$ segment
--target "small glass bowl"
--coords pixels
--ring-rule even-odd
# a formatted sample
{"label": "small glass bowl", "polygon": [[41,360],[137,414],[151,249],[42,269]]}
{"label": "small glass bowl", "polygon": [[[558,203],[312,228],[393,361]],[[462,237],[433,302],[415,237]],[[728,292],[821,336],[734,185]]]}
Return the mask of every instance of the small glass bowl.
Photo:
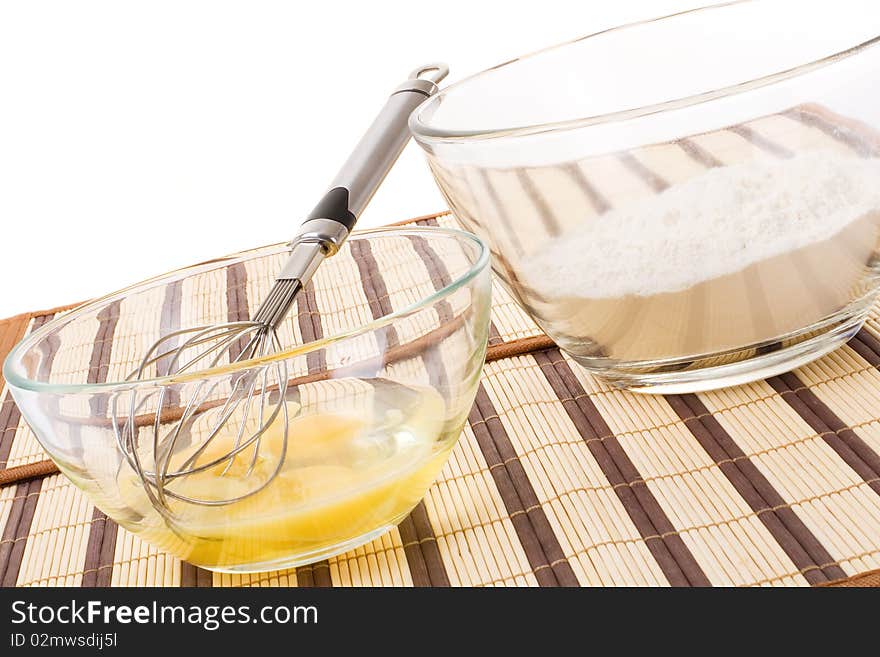
{"label": "small glass bowl", "polygon": [[[248,319],[267,293],[289,250],[285,244],[264,247],[171,272],[78,307],[32,332],[10,352],[3,370],[12,395],[43,447],[60,468],[97,506],[120,525],[181,558],[208,569],[232,572],[255,572],[295,566],[346,551],[380,535],[405,517],[436,478],[458,437],[476,393],[487,342],[491,290],[487,248],[472,234],[436,227],[406,227],[355,232],[336,256],[326,260],[278,330],[281,344],[291,348],[266,357],[235,363],[226,354],[216,367],[184,375],[164,376],[161,359],[139,382],[125,380],[154,340],[178,328]],[[200,444],[198,423],[216,413],[239,380],[265,375],[277,377],[264,404],[278,404],[288,418],[287,441],[274,423],[264,435],[254,469],[247,471],[250,451],[243,453],[227,473],[215,468],[172,481],[168,489],[211,502],[268,480],[266,487],[231,504],[193,504],[175,498],[156,506],[119,441],[119,428],[130,420],[137,429],[137,450],[148,469],[167,441],[152,446],[154,428],[165,438],[190,400],[199,400],[194,422],[183,428],[172,458],[185,456]],[[278,392],[279,371],[287,382],[283,403]],[[227,447],[234,438],[220,433],[216,439]],[[269,481],[267,474],[283,461],[279,474]]]}
{"label": "small glass bowl", "polygon": [[727,3],[608,30],[502,64],[446,88],[419,106],[409,124],[449,205],[464,227],[485,239],[492,250],[494,271],[541,328],[581,365],[615,385],[649,393],[691,392],[752,381],[793,368],[837,347],[856,333],[875,299],[880,281],[880,191],[880,94],[876,93],[880,56],[880,15],[875,4],[859,1],[753,0]]}

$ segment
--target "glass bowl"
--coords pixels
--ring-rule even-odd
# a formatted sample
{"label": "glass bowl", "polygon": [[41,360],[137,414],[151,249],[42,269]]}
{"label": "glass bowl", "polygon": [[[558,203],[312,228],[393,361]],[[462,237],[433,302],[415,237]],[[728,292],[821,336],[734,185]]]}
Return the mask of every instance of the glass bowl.
{"label": "glass bowl", "polygon": [[880,14],[872,3],[853,1],[805,3],[791,0],[728,3],[609,30],[500,65],[442,90],[415,110],[409,123],[439,186],[460,223],[489,242],[496,273],[543,330],[584,367],[620,387],[649,392],[691,392],[755,380],[796,367],[839,346],[857,331],[877,294],[880,209],[880,98],[875,85],[880,63]]}
{"label": "glass bowl", "polygon": [[[281,243],[207,262],[151,279],[72,310],[35,331],[14,348],[4,364],[4,375],[15,400],[43,447],[60,468],[107,515],[127,529],[183,559],[214,571],[251,572],[294,566],[340,553],[381,535],[406,516],[434,481],[459,435],[476,393],[487,342],[490,306],[489,251],[476,236],[456,230],[412,227],[355,232],[336,256],[325,261],[278,331],[280,342],[290,349],[263,358],[229,364],[236,345],[211,369],[165,377],[169,364],[160,359],[139,382],[125,380],[154,340],[178,328],[248,319],[268,291],[289,250]],[[194,463],[204,470],[166,481],[164,503],[157,503],[156,489],[137,476],[132,456],[147,473],[158,463],[179,463],[205,445],[205,434],[240,380],[261,380],[268,427],[255,454],[250,447],[229,462],[211,468],[213,455],[237,443],[229,422]],[[135,427],[132,451],[120,439],[121,427]]]}

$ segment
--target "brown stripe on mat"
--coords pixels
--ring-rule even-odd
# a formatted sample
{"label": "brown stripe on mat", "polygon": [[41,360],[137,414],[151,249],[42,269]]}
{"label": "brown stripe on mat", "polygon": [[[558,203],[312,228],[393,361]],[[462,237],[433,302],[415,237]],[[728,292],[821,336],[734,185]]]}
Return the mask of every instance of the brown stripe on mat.
{"label": "brown stripe on mat", "polygon": [[97,508],[94,508],[91,520],[81,587],[108,587],[111,583],[116,541],[118,530],[117,524]]}
{"label": "brown stripe on mat", "polygon": [[[115,546],[118,530],[118,525],[96,507],[92,515],[81,586],[86,587],[105,587],[110,585],[114,558]],[[120,313],[121,300],[106,306],[98,315],[99,325],[92,351],[87,383],[101,383],[106,381],[110,362],[114,334]],[[106,407],[98,412],[93,405],[93,415],[100,417],[106,414]],[[106,401],[100,399],[100,406],[106,406]]]}
{"label": "brown stripe on mat", "polygon": [[[379,267],[370,247],[366,240],[352,240],[349,244],[352,256],[356,261],[363,290],[369,305],[371,313],[375,320],[392,311],[386,286],[379,273]],[[382,336],[386,341],[386,348],[393,348],[399,345],[399,337],[393,327],[387,327],[382,332]]]}
{"label": "brown stripe on mat", "polygon": [[91,384],[106,382],[108,374],[114,335],[120,314],[121,300],[117,300],[102,309],[97,315],[99,325],[92,350],[87,377],[87,382]]}
{"label": "brown stripe on mat", "polygon": [[[451,277],[446,266],[424,237],[409,234],[408,238],[416,252],[425,264],[435,290],[440,290],[451,283]],[[444,300],[438,304],[438,312],[441,321],[448,321],[452,316],[452,311],[448,301]],[[389,309],[390,313],[390,304],[388,304]]]}
{"label": "brown stripe on mat", "polygon": [[[247,273],[244,263],[233,263],[226,268],[226,286],[227,322],[245,321],[249,319],[249,315],[247,295]],[[230,362],[235,361],[247,346],[249,337],[242,336],[228,347]]]}
{"label": "brown stripe on mat", "polygon": [[516,172],[517,177],[525,193],[538,212],[540,218],[548,232],[552,236],[556,236],[560,234],[562,229],[558,219],[540,190],[535,186],[534,182],[524,169],[517,169]]}
{"label": "brown stripe on mat", "polygon": [[[0,410],[0,468],[6,467],[21,417],[20,412],[8,390]],[[0,351],[4,356],[25,334],[29,323],[29,318],[23,316],[14,324],[8,324],[0,342],[7,348],[7,352]],[[54,353],[58,347],[58,340],[57,336],[43,344],[43,357],[38,374],[42,379],[47,379]],[[40,327],[52,319],[53,315],[50,314],[34,318],[31,331]]]}
{"label": "brown stripe on mat", "polygon": [[[435,290],[440,290],[450,284],[452,280],[447,268],[439,256],[423,237],[411,235],[408,237],[414,249],[424,263]],[[432,386],[442,391],[448,389],[448,379],[445,366],[438,345],[431,345],[427,350],[422,352],[422,358],[425,364]],[[452,308],[448,301],[444,299],[435,303],[434,307],[441,323],[445,324],[451,321],[454,315]]]}
{"label": "brown stripe on mat", "polygon": [[780,494],[741,449],[695,394],[681,395],[666,395],[666,400],[740,495],[757,515],[774,539],[811,584],[815,584],[846,576],[844,572],[814,534],[788,505]]}
{"label": "brown stripe on mat", "polygon": [[10,393],[7,391],[0,410],[0,468],[5,468],[7,464],[13,441],[14,440],[20,419],[20,412],[13,399]]}
{"label": "brown stripe on mat", "polygon": [[190,587],[209,588],[213,586],[213,573],[209,571],[196,566],[187,562],[183,561],[181,565],[180,587]]}
{"label": "brown stripe on mat", "polygon": [[[303,341],[307,343],[324,338],[323,329],[318,312],[318,306],[313,282],[310,281],[299,293],[296,300],[297,319]],[[325,559],[320,561],[296,567],[295,574],[298,587],[332,587],[329,561]],[[307,354],[307,370],[311,374],[326,370],[326,355],[322,349]]]}
{"label": "brown stripe on mat", "polygon": [[398,526],[411,576],[414,586],[450,587],[450,583],[443,560],[438,547],[436,537],[424,502],[420,501],[411,512]]}
{"label": "brown stripe on mat", "polygon": [[502,422],[484,387],[480,384],[468,421],[482,453],[536,579],[541,586],[578,586],[579,582],[569,563],[538,499],[533,487]]}
{"label": "brown stripe on mat", "polygon": [[880,456],[875,452],[797,377],[793,372],[789,372],[766,380],[782,398],[838,455],[848,465],[880,495]]}
{"label": "brown stripe on mat", "polygon": [[792,158],[793,152],[781,145],[774,142],[753,130],[751,127],[744,124],[741,124],[727,127],[728,131],[738,135],[751,143],[755,146],[779,158]]}
{"label": "brown stripe on mat", "polygon": [[624,166],[641,179],[656,193],[661,193],[671,185],[666,179],[656,172],[649,168],[629,152],[623,152],[618,154],[618,159]]}
{"label": "brown stripe on mat", "polygon": [[858,354],[870,364],[876,368],[880,368],[880,340],[863,327],[859,331],[848,343]]}
{"label": "brown stripe on mat", "polygon": [[[297,320],[303,340],[306,343],[323,339],[324,335],[319,313],[313,281],[309,281],[297,296]],[[311,352],[306,355],[308,372],[313,373],[326,371],[326,353],[322,348]]]}
{"label": "brown stripe on mat", "polygon": [[0,541],[0,586],[7,587],[12,587],[16,585],[21,565],[26,542],[28,538],[36,507],[42,483],[41,478],[17,485],[8,519]]}
{"label": "brown stripe on mat", "polygon": [[[413,510],[397,527],[400,534],[414,586],[449,586],[450,582],[438,548],[435,534],[432,527],[423,501],[420,501]],[[351,242],[352,255],[356,258],[363,289],[369,301],[372,314],[375,320],[393,311],[387,288],[369,244],[366,240],[356,240]],[[388,326],[386,340],[389,345],[399,345],[399,338],[393,326]],[[436,286],[444,274],[435,267],[434,272],[426,259],[426,265]],[[429,259],[440,260],[423,239],[422,253],[426,253],[425,248],[430,251]],[[426,366],[430,372],[434,367],[426,360]]]}
{"label": "brown stripe on mat", "polygon": [[575,163],[570,163],[560,166],[560,170],[567,174],[584,194],[596,212],[601,215],[610,209],[610,203],[587,178],[582,169]]}
{"label": "brown stripe on mat", "polygon": [[332,578],[330,574],[330,565],[327,559],[304,565],[298,566],[294,569],[298,587],[306,588],[317,587],[323,588],[328,587],[332,587]]}
{"label": "brown stripe on mat", "polygon": [[860,136],[858,132],[840,123],[832,123],[820,115],[803,108],[794,108],[783,113],[783,114],[821,131],[836,140],[844,144],[864,158],[878,156],[878,149]]}
{"label": "brown stripe on mat", "polygon": [[[120,316],[121,300],[117,300],[104,308],[97,314],[99,325],[95,338],[89,364],[89,368],[87,376],[87,383],[101,383],[107,380],[115,330]],[[103,396],[98,396],[89,400],[93,417],[105,417],[107,412],[107,399]]]}
{"label": "brown stripe on mat", "polygon": [[595,459],[615,491],[621,503],[669,582],[672,586],[711,586],[710,581],[680,536],[632,461],[582,386],[559,350],[555,348],[533,354],[535,360]]}
{"label": "brown stripe on mat", "polygon": [[695,161],[707,168],[714,168],[723,166],[722,162],[715,157],[714,155],[692,140],[683,137],[675,142],[685,153]]}

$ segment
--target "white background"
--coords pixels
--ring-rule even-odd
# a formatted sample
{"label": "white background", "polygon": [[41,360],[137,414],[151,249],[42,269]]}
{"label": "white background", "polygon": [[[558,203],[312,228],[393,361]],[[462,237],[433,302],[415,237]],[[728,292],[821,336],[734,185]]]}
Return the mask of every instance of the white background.
{"label": "white background", "polygon": [[[667,14],[712,1],[620,0],[604,2],[444,0],[440,2],[169,1],[0,0],[0,316],[88,299],[163,271],[231,252],[289,238],[317,200],[390,91],[417,65],[440,59],[451,65],[450,82],[524,53],[625,22]],[[364,228],[445,208],[416,146],[411,143],[358,224]]]}

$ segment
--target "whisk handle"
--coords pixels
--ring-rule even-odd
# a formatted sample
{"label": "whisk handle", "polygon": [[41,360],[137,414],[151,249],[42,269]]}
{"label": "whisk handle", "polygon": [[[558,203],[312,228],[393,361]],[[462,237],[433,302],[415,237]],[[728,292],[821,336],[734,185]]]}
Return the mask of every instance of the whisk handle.
{"label": "whisk handle", "polygon": [[410,137],[408,118],[415,108],[438,90],[437,84],[448,74],[448,67],[441,63],[426,65],[414,70],[408,79],[394,91],[339,171],[324,196],[309,215],[290,245],[306,242],[320,242],[324,244],[326,255],[333,255],[347,237],[358,218],[399,156]]}

